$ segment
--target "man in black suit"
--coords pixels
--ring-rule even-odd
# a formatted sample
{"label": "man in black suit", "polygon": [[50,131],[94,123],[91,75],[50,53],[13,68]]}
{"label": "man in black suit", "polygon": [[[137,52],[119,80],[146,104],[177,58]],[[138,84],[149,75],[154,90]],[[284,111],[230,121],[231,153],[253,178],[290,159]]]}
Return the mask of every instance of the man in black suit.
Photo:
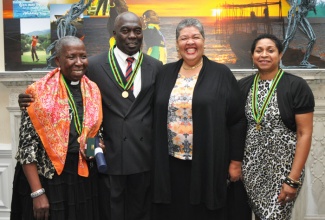
{"label": "man in black suit", "polygon": [[[105,155],[108,167],[108,172],[100,176],[100,183],[98,188],[100,197],[99,201],[101,220],[150,220],[150,181],[152,138],[152,103],[155,80],[159,69],[162,65],[161,62],[145,54],[140,51],[143,39],[142,28],[141,22],[138,16],[131,12],[125,12],[117,16],[115,21],[113,34],[116,40],[116,46],[109,51],[89,58],[88,73],[86,74],[92,81],[96,82],[101,91],[103,104],[103,137],[106,149]],[[129,63],[125,60],[129,57],[133,57],[131,77],[131,83],[128,83],[124,75]],[[26,96],[20,93],[19,106],[28,106],[26,103]]]}
{"label": "man in black suit", "polygon": [[[142,28],[139,17],[130,12],[126,12],[117,16],[115,21],[113,34],[116,40],[116,47],[109,51],[89,58],[88,74],[87,75],[92,81],[96,82],[101,91],[103,103],[103,136],[106,149],[106,157],[108,168],[108,175],[101,175],[101,184],[99,188],[101,196],[100,200],[101,211],[103,215],[103,219],[120,220],[124,219],[131,220],[142,220],[149,219],[150,203],[151,203],[149,194],[151,162],[152,136],[152,97],[154,90],[154,86],[156,75],[162,63],[140,52],[143,39]],[[126,59],[132,56],[134,60],[132,65],[134,82],[128,84],[124,76],[128,64]]]}

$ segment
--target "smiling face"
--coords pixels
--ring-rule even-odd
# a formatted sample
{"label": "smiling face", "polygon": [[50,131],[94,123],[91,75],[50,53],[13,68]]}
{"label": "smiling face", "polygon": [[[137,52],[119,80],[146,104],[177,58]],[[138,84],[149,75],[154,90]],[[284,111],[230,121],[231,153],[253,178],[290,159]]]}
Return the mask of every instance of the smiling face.
{"label": "smiling face", "polygon": [[180,55],[184,60],[187,64],[191,66],[197,64],[202,58],[204,51],[204,43],[205,41],[199,30],[195,27],[193,26],[189,26],[191,27],[186,27],[182,29],[179,33],[180,33],[176,43],[179,50]]}
{"label": "smiling face", "polygon": [[86,52],[84,44],[80,41],[81,42],[68,42],[67,44],[63,45],[60,54],[56,57],[55,61],[57,65],[61,68],[61,72],[68,80],[75,81],[79,81],[85,73],[88,65],[88,61]]}
{"label": "smiling face", "polygon": [[282,55],[279,51],[275,44],[273,40],[266,38],[264,38],[259,40],[256,44],[252,57],[254,64],[258,69],[261,74],[272,74],[277,73],[277,72],[279,68],[279,63],[281,59]]}
{"label": "smiling face", "polygon": [[139,51],[142,43],[143,38],[142,27],[140,19],[134,14],[129,12],[125,12],[125,13],[119,15],[116,19],[113,33],[116,40],[116,46],[123,52],[129,55],[133,55]]}

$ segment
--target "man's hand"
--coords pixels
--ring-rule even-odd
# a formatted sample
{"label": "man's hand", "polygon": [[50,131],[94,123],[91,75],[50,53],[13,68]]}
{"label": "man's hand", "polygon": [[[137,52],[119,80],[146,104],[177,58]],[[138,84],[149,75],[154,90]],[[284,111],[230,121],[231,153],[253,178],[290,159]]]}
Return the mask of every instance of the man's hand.
{"label": "man's hand", "polygon": [[241,167],[242,163],[241,161],[237,161],[231,160],[229,167],[229,177],[231,182],[235,182],[241,179],[242,177]]}
{"label": "man's hand", "polygon": [[25,110],[26,108],[26,107],[30,106],[30,103],[35,101],[34,100],[34,99],[32,95],[28,94],[21,93],[20,95],[19,93],[18,99],[18,103],[21,110]]}
{"label": "man's hand", "polygon": [[103,152],[107,151],[106,150],[106,148],[104,144],[104,142],[100,137],[99,147],[102,148]]}

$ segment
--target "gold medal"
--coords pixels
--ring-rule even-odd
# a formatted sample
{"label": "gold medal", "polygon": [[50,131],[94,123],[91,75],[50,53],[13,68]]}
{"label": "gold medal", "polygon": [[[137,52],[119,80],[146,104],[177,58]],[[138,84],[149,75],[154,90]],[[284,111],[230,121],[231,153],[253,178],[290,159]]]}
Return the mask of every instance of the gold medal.
{"label": "gold medal", "polygon": [[[260,131],[262,128],[261,123],[264,115],[271,99],[278,84],[278,83],[282,76],[284,72],[282,69],[279,69],[274,79],[273,79],[268,92],[267,92],[266,96],[263,101],[262,99],[264,98],[260,98],[261,100],[259,100],[258,89],[258,83],[260,79],[260,75],[258,72],[255,76],[252,89],[252,112],[254,119],[256,123],[256,130]],[[259,109],[259,108],[261,104],[261,109]],[[258,103],[260,102],[258,101],[262,102],[263,103]]]}
{"label": "gold medal", "polygon": [[128,98],[129,94],[128,91],[123,91],[122,94],[123,99],[124,98]]}
{"label": "gold medal", "polygon": [[125,75],[122,73],[120,74],[119,70],[116,63],[116,59],[113,54],[114,54],[114,50],[115,46],[113,48],[109,50],[108,55],[108,61],[109,63],[115,79],[121,88],[124,90],[121,95],[122,95],[123,98],[128,98],[129,96],[128,89],[129,91],[132,87],[134,83],[135,78],[137,75],[138,71],[141,67],[141,66],[143,59],[143,54],[140,50],[139,53],[138,58],[136,62],[134,70],[132,71],[128,80],[124,84],[123,79],[124,79],[123,75]]}
{"label": "gold medal", "polygon": [[78,137],[77,140],[78,143],[80,143],[80,137]]}

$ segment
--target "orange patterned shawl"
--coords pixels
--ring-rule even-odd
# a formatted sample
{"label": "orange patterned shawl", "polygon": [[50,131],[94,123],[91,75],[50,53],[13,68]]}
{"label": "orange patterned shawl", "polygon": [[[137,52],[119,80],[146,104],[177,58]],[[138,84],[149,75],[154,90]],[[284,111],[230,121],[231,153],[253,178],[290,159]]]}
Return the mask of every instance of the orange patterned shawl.
{"label": "orange patterned shawl", "polygon": [[[37,133],[40,137],[47,154],[55,168],[59,176],[62,172],[64,167],[68,146],[68,142],[70,126],[68,95],[60,73],[60,70],[57,68],[46,75],[38,81],[29,86],[26,91],[27,94],[32,94],[35,101],[27,109],[29,115]],[[84,150],[84,148],[87,137],[94,137],[97,133],[100,127],[102,120],[102,107],[100,91],[95,83],[91,81],[84,75],[80,81],[83,101],[84,118],[82,128],[82,132],[80,136],[80,150]],[[82,158],[79,152],[79,156],[78,175],[86,177],[90,174],[89,173],[86,161]]]}

